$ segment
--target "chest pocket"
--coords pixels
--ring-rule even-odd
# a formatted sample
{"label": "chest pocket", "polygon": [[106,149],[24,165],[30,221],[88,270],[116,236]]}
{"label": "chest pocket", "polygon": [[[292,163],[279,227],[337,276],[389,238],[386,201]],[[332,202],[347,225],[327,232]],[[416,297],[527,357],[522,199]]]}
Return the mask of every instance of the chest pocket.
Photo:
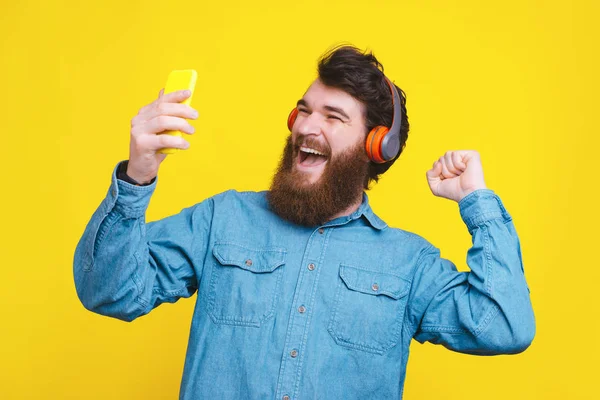
{"label": "chest pocket", "polygon": [[223,324],[260,327],[261,323],[273,316],[279,295],[282,272],[282,267],[285,262],[286,250],[279,248],[250,248],[230,243],[217,243],[213,248],[214,261],[210,280],[207,306],[209,315],[216,324]]}
{"label": "chest pocket", "polygon": [[410,286],[410,282],[398,276],[345,265],[341,265],[339,271],[339,280],[328,330],[337,344],[346,347],[381,354],[395,346],[399,339]]}

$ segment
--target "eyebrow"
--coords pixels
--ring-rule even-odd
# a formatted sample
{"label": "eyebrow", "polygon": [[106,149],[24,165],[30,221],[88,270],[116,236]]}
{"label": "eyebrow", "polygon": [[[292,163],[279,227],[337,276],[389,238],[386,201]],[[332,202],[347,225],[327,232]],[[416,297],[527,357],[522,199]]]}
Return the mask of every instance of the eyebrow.
{"label": "eyebrow", "polygon": [[[350,117],[340,108],[328,105],[325,105],[323,108],[326,110],[337,113],[343,117],[347,120],[350,120]],[[304,99],[300,99],[297,103],[297,106],[303,106],[309,108],[310,108],[307,103]]]}

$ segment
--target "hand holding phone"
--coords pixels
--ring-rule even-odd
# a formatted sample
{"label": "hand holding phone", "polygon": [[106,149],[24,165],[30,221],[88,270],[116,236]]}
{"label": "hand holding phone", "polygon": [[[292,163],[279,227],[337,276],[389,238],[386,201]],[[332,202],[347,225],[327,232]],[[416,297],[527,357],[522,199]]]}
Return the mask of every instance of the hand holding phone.
{"label": "hand holding phone", "polygon": [[161,90],[157,99],[141,108],[131,121],[129,160],[127,171],[127,175],[138,182],[143,183],[149,182],[157,175],[160,164],[168,155],[180,149],[188,149],[189,143],[182,136],[182,132],[188,135],[194,134],[194,128],[187,120],[198,118],[198,113],[189,105],[197,74],[192,70],[185,71],[173,71],[170,75],[165,89]]}
{"label": "hand holding phone", "polygon": [[[189,97],[180,103],[190,106],[191,104],[197,78],[197,72],[192,69],[187,70],[175,70],[170,73],[167,80],[164,91],[164,94],[166,94],[181,90],[189,90],[191,93]],[[157,151],[158,153],[167,154],[172,154],[180,150],[176,148],[165,148]],[[177,130],[170,130],[160,133],[179,137],[182,137],[182,132]]]}

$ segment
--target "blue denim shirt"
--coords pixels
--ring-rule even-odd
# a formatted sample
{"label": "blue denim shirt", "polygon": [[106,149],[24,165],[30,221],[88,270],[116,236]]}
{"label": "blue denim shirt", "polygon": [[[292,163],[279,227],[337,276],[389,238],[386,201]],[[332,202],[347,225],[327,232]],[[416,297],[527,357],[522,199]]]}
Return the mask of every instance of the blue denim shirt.
{"label": "blue denim shirt", "polygon": [[420,236],[387,226],[370,208],[366,194],[358,211],[314,228],[295,226],[270,212],[264,193],[227,191],[161,220],[145,223],[145,212],[158,180],[148,186],[135,186],[117,179],[115,168],[108,194],[92,216],[75,250],[74,275],[78,296],[88,310],[130,322],[163,303],[197,294],[179,399],[352,399],[401,398],[411,340],[432,342],[460,352],[485,355],[521,352],[531,344],[535,331],[534,317],[523,269],[520,246],[513,222],[498,196],[491,190],[476,190],[459,201],[459,211],[472,237],[473,245],[466,255],[471,272],[458,272],[452,262],[440,257],[440,251]]}

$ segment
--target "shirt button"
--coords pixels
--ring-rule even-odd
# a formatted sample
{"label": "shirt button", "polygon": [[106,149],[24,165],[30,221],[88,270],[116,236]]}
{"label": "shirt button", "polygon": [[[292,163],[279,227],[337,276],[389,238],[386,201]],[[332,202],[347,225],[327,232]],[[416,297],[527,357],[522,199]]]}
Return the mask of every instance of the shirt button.
{"label": "shirt button", "polygon": [[313,271],[315,268],[315,264],[311,263],[308,265],[308,269],[311,271]]}
{"label": "shirt button", "polygon": [[288,395],[284,395],[282,398],[282,400],[290,400],[290,397]]}
{"label": "shirt button", "polygon": [[324,232],[324,228],[319,228],[318,232],[320,233],[318,234],[323,234]]}
{"label": "shirt button", "polygon": [[252,261],[251,259],[247,259],[245,262],[246,266],[252,266]]}
{"label": "shirt button", "polygon": [[300,307],[299,305],[298,312],[300,313],[304,313],[306,310],[305,306],[301,305]]}
{"label": "shirt button", "polygon": [[377,283],[374,283],[372,286],[372,290],[374,291],[378,291],[379,289],[379,287]]}
{"label": "shirt button", "polygon": [[296,358],[298,354],[298,351],[294,349],[294,351],[293,349],[290,353],[290,355],[292,358]]}
{"label": "shirt button", "polygon": [[116,196],[116,191],[113,187],[112,191],[112,195],[115,196]]}

